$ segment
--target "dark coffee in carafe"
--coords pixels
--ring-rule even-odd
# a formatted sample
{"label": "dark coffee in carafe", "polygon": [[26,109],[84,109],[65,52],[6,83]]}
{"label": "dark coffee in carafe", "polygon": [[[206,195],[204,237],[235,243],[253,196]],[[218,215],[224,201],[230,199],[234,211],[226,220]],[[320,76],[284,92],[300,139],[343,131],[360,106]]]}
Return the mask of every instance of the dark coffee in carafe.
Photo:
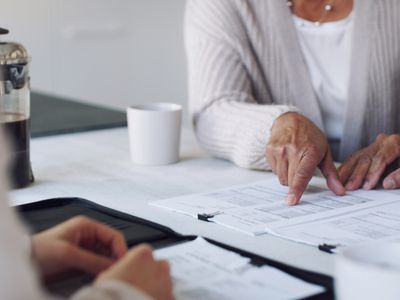
{"label": "dark coffee in carafe", "polygon": [[8,172],[11,182],[13,188],[21,188],[26,186],[34,180],[30,160],[30,120],[21,114],[11,113],[0,113],[0,122],[11,143],[12,148]]}
{"label": "dark coffee in carafe", "polygon": [[2,36],[8,33],[7,29],[0,28],[0,125],[5,132],[10,142],[11,154],[11,158],[9,163],[8,176],[11,184],[13,188],[19,188],[24,187],[33,181],[33,178],[30,161],[30,87],[29,64],[31,60],[25,48],[21,44],[14,42],[7,42],[2,40]]}

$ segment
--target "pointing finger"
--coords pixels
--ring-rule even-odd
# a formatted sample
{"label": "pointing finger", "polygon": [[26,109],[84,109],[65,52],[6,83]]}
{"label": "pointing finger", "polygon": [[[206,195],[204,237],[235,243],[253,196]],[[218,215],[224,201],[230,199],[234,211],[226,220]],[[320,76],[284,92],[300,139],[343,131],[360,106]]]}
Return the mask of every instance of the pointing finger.
{"label": "pointing finger", "polygon": [[314,173],[319,162],[317,159],[318,156],[312,151],[305,151],[301,159],[291,184],[289,187],[289,193],[286,200],[289,205],[294,205],[298,204],[302,195],[306,189],[309,182],[314,174]]}

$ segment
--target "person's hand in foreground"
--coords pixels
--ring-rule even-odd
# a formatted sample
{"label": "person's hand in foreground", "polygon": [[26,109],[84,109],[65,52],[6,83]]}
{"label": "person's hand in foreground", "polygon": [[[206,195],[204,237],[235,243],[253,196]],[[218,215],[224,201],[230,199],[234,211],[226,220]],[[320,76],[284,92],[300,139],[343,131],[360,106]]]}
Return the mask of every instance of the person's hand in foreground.
{"label": "person's hand in foreground", "polygon": [[95,283],[100,283],[105,280],[117,280],[133,286],[139,289],[155,299],[172,300],[172,285],[168,263],[164,261],[155,261],[152,256],[152,251],[150,247],[144,245],[136,247],[128,252],[123,235],[117,231],[85,217],[76,217],[55,227],[33,236],[32,241],[32,257],[40,269],[45,281],[53,276],[69,270],[78,270],[98,276]]}
{"label": "person's hand in foreground", "polygon": [[270,140],[267,146],[266,156],[271,166],[272,170],[279,178],[281,184],[289,187],[289,192],[286,200],[289,205],[295,205],[299,203],[302,195],[306,189],[317,168],[319,168],[326,179],[328,187],[337,195],[345,195],[345,190],[339,179],[337,171],[334,165],[332,157],[327,140],[323,133],[310,120],[298,113],[286,113],[277,119],[272,127]]}
{"label": "person's hand in foreground", "polygon": [[118,280],[134,286],[145,292],[153,298],[159,300],[170,300],[174,299],[173,294],[173,286],[170,274],[169,264],[165,261],[155,261],[153,257],[151,248],[145,245],[141,245],[133,249],[111,268],[100,275],[95,283],[100,283],[105,280]]}
{"label": "person's hand in foreground", "polygon": [[392,164],[397,162],[397,160],[400,156],[400,134],[390,135],[380,134],[371,145],[357,152],[348,158],[339,168],[339,176],[341,181],[345,186],[346,190],[352,191],[362,188],[366,190],[370,190],[376,187],[381,179],[383,179],[383,187],[386,189],[395,189],[400,188],[400,168],[385,177],[384,175],[387,170]]}
{"label": "person's hand in foreground", "polygon": [[32,241],[32,251],[33,259],[40,269],[42,276],[46,279],[63,272],[70,270],[77,270],[96,275],[112,266],[115,262],[126,254],[127,248],[123,235],[119,232],[85,217],[75,217],[61,224],[43,232],[33,236]]}

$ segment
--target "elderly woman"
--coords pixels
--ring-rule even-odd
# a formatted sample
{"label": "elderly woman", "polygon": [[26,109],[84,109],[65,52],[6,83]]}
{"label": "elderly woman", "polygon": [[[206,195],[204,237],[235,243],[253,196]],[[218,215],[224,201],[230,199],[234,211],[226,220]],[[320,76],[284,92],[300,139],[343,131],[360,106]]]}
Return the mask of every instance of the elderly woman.
{"label": "elderly woman", "polygon": [[[343,195],[345,190],[374,189],[382,178],[383,186],[388,189],[400,187],[400,171],[385,176],[385,169],[396,160],[400,153],[400,120],[397,116],[400,111],[400,1],[347,0],[192,0],[188,4],[185,25],[185,32],[189,71],[190,101],[197,137],[204,148],[217,157],[230,160],[242,167],[267,170],[272,170],[279,178],[281,184],[290,186],[287,201],[290,205],[297,204],[309,181],[318,167],[326,179],[329,187],[336,195]],[[344,161],[338,172],[332,161]]]}

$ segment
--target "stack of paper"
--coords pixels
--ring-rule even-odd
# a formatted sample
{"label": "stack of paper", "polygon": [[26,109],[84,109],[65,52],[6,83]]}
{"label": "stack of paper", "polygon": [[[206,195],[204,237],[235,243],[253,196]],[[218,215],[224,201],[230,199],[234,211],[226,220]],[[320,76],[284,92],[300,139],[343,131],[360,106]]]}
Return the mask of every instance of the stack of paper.
{"label": "stack of paper", "polygon": [[361,191],[353,192],[341,197],[336,196],[329,190],[311,186],[302,197],[301,204],[293,207],[288,207],[284,200],[288,192],[286,187],[282,187],[276,180],[267,180],[252,184],[232,187],[214,192],[186,196],[151,202],[152,205],[195,217],[206,216],[208,220],[216,223],[248,234],[257,235],[268,233],[316,246],[325,243],[333,245],[346,245],[377,240],[395,240],[400,238],[400,196],[382,191]]}
{"label": "stack of paper", "polygon": [[249,259],[211,244],[200,237],[194,241],[155,251],[155,256],[159,259],[164,259],[170,262],[172,275],[174,283],[174,292],[177,300],[188,299],[192,300],[201,299],[216,300],[225,299],[240,300],[247,299],[262,300],[267,299],[271,300],[298,299],[307,297],[324,292],[324,288],[300,280],[274,268],[266,266],[262,267],[257,267],[250,264]]}

